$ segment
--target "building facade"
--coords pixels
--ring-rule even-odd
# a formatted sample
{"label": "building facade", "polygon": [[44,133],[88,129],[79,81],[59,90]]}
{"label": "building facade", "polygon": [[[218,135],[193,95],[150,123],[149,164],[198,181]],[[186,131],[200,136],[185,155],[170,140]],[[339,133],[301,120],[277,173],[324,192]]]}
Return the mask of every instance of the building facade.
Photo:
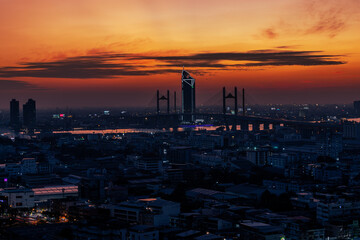
{"label": "building facade", "polygon": [[28,102],[23,105],[23,119],[24,127],[28,129],[34,129],[36,125],[36,103],[33,99],[29,99]]}
{"label": "building facade", "polygon": [[10,123],[11,127],[15,129],[16,131],[19,128],[20,124],[19,106],[19,101],[15,100],[17,99],[12,99],[10,102]]}
{"label": "building facade", "polygon": [[195,116],[193,115],[195,112],[195,79],[191,77],[189,73],[183,69],[182,74],[182,105],[183,121],[188,122],[192,122],[195,120]]}

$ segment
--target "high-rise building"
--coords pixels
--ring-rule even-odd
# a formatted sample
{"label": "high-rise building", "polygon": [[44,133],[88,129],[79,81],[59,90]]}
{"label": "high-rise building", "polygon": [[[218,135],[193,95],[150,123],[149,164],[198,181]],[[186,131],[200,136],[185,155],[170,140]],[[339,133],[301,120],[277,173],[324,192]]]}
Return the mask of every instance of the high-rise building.
{"label": "high-rise building", "polygon": [[354,101],[353,103],[355,114],[360,115],[360,101]]}
{"label": "high-rise building", "polygon": [[10,123],[11,127],[15,129],[15,130],[19,128],[20,126],[19,106],[19,101],[15,100],[17,99],[12,99],[10,102]]}
{"label": "high-rise building", "polygon": [[23,120],[24,126],[28,129],[34,129],[36,125],[36,104],[34,100],[33,99],[29,99],[27,103],[23,105]]}
{"label": "high-rise building", "polygon": [[182,106],[183,120],[186,121],[194,121],[195,105],[195,79],[191,77],[189,73],[183,69],[182,74]]}

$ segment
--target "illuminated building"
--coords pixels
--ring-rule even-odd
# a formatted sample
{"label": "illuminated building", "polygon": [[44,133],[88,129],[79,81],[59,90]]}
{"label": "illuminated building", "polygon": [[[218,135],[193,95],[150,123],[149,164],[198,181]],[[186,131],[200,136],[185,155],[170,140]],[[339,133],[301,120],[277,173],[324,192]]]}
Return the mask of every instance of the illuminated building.
{"label": "illuminated building", "polygon": [[34,199],[35,202],[45,202],[49,200],[58,199],[64,199],[68,197],[78,197],[79,189],[78,191],[78,186],[72,185],[59,185],[57,186],[48,186],[44,187],[34,188],[32,190],[34,193],[35,198]]}
{"label": "illuminated building", "polygon": [[22,188],[10,188],[6,189],[0,189],[0,196],[1,196],[5,197],[10,208],[31,208],[35,206],[34,197],[34,191],[30,189]]}
{"label": "illuminated building", "polygon": [[6,196],[9,207],[14,208],[31,208],[35,206],[35,203],[46,202],[50,200],[57,199],[64,199],[68,197],[78,197],[78,187],[73,185],[60,185],[58,186],[50,186],[30,189],[21,187],[22,188],[14,188],[0,189],[0,196]]}

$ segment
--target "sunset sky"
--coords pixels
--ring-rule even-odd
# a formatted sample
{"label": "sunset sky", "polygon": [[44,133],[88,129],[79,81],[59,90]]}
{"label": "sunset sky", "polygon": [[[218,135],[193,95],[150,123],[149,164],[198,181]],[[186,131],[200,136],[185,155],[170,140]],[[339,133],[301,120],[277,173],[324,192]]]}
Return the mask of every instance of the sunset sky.
{"label": "sunset sky", "polygon": [[36,99],[38,108],[69,107],[113,107],[156,106],[152,100],[157,89],[175,91],[180,95],[182,66],[197,80],[197,105],[207,105],[215,103],[222,86],[246,88],[249,95],[250,103],[256,104],[275,103],[349,103],[360,98],[360,0],[251,0],[197,0],[60,0],[0,0],[0,108],[8,108],[10,99],[17,98],[23,104],[27,98]]}

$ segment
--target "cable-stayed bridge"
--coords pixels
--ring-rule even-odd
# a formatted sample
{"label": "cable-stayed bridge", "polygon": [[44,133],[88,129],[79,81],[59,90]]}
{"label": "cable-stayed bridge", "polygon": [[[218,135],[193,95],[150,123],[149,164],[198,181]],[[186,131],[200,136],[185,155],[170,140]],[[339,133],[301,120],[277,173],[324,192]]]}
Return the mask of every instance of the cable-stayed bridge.
{"label": "cable-stayed bridge", "polygon": [[[239,95],[236,86],[233,91],[227,92],[225,87],[220,91],[208,99],[208,103],[222,103],[222,112],[206,112],[202,109],[193,113],[183,113],[177,106],[182,105],[177,103],[175,91],[172,98],[168,90],[165,95],[161,95],[159,91],[157,91],[156,102],[156,109],[153,113],[142,116],[144,125],[148,127],[153,127],[169,129],[169,128],[176,129],[183,126],[190,126],[207,125],[222,127],[226,130],[236,131],[240,130],[245,131],[259,131],[275,129],[278,126],[285,126],[292,127],[296,129],[310,129],[313,131],[317,131],[330,130],[339,131],[342,125],[335,123],[296,120],[292,120],[281,118],[273,118],[261,116],[255,116],[248,113],[245,101],[245,90],[243,89]],[[184,119],[195,119],[195,121],[189,122],[184,121]],[[166,102],[166,107],[163,105],[161,109],[162,102]],[[246,98],[254,99],[253,96]],[[222,94],[222,102],[220,100]]]}

